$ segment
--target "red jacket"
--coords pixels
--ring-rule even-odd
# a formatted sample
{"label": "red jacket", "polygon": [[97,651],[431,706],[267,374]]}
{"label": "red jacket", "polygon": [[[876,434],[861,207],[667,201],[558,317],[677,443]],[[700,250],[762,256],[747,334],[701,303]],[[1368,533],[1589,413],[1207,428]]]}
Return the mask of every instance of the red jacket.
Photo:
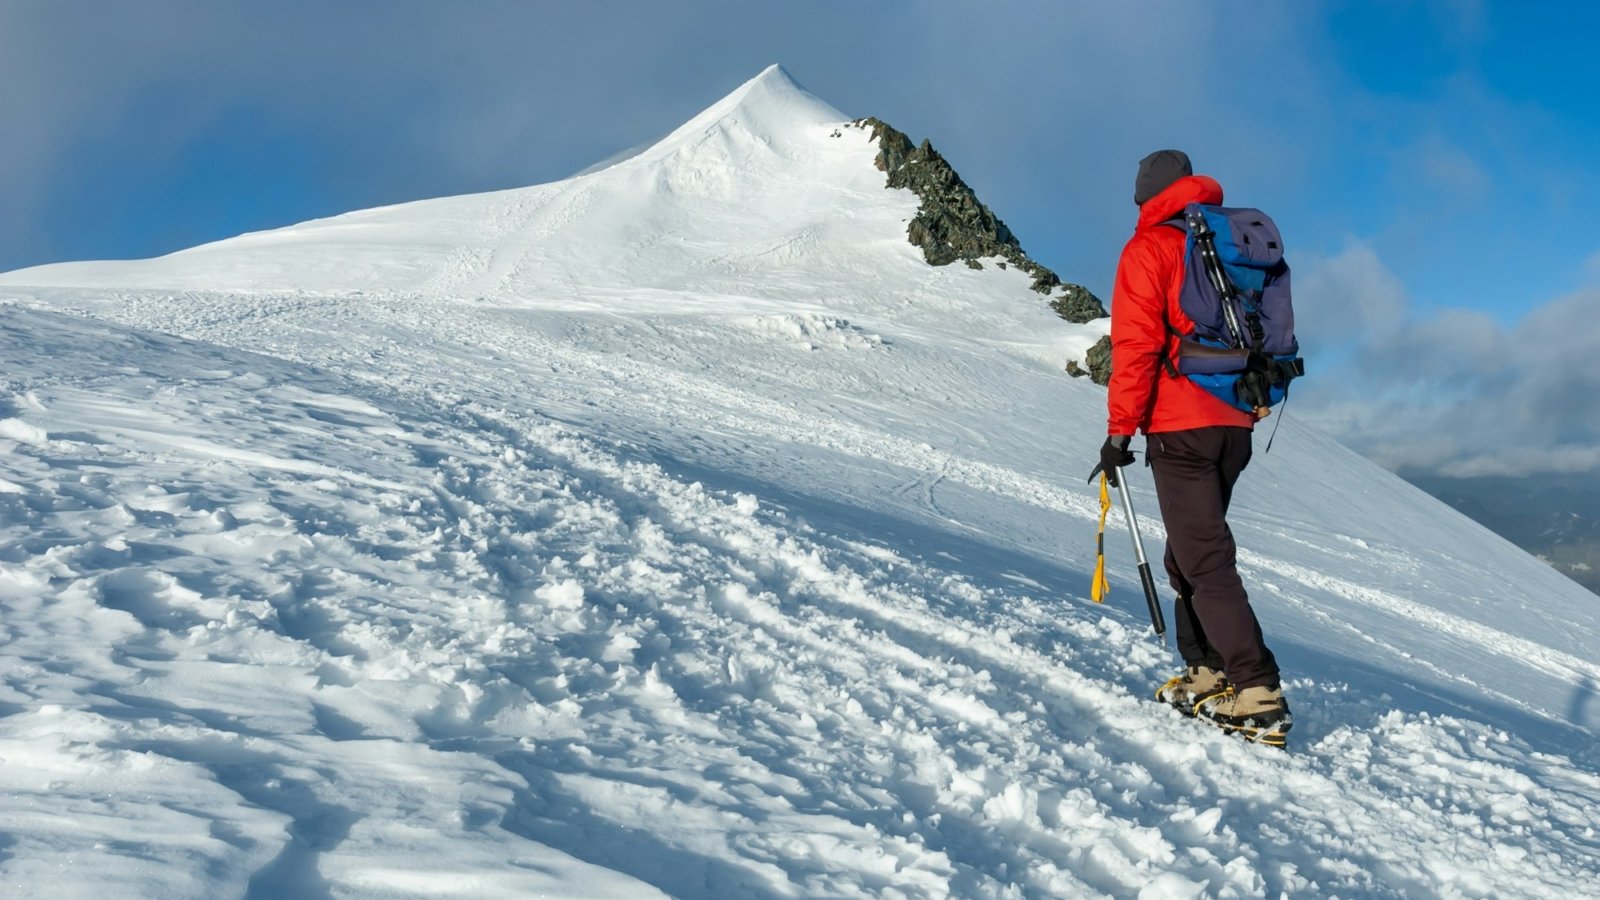
{"label": "red jacket", "polygon": [[1109,388],[1108,434],[1158,433],[1212,426],[1254,427],[1254,417],[1212,396],[1187,377],[1170,374],[1161,359],[1175,359],[1179,334],[1192,330],[1192,323],[1179,306],[1186,231],[1161,224],[1179,214],[1188,203],[1221,204],[1224,194],[1218,182],[1206,176],[1182,177],[1141,206],[1137,228],[1120,255],[1112,299],[1112,373]]}

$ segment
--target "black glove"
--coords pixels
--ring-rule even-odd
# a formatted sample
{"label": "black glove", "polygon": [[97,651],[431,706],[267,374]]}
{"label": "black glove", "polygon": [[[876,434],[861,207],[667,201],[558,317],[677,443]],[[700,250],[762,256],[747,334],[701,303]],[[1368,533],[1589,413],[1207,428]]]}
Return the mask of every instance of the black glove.
{"label": "black glove", "polygon": [[1255,410],[1257,418],[1265,417],[1261,411],[1270,406],[1270,389],[1275,372],[1272,360],[1260,353],[1250,352],[1247,358],[1245,371],[1241,374],[1235,386],[1235,393],[1238,398]]}
{"label": "black glove", "polygon": [[1108,436],[1100,451],[1100,461],[1088,478],[1091,483],[1102,471],[1106,473],[1112,486],[1119,486],[1117,468],[1135,463],[1135,456],[1128,450],[1132,435],[1112,435]]}

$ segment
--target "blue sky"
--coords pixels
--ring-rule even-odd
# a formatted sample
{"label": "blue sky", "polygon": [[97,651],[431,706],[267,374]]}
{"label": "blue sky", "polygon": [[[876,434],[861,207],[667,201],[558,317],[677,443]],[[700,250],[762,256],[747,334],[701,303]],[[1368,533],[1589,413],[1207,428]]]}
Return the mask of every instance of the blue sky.
{"label": "blue sky", "polygon": [[1384,464],[1463,473],[1600,469],[1600,388],[1589,375],[1593,324],[1600,311],[1600,239],[1592,226],[1600,164],[1600,79],[1589,59],[1600,16],[1592,4],[1463,2],[1109,3],[812,0],[788,4],[704,0],[555,4],[476,0],[445,4],[405,0],[215,4],[174,0],[85,4],[0,0],[0,208],[0,270],[60,260],[151,256],[239,233],[378,204],[545,182],[668,131],[773,61],[849,116],[877,115],[916,137],[930,137],[1039,260],[1104,295],[1134,216],[1130,187],[1136,160],[1156,147],[1179,146],[1227,187],[1230,201],[1268,208],[1285,229],[1312,368],[1299,408]]}

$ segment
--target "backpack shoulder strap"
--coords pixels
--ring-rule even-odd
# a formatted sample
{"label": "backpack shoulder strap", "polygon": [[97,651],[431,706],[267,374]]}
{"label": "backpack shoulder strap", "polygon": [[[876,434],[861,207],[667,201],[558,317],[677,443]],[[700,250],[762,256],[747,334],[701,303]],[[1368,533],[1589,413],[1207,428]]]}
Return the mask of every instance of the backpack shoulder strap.
{"label": "backpack shoulder strap", "polygon": [[[1180,375],[1165,345],[1158,359],[1158,365],[1167,372],[1170,377],[1176,378]],[[1158,224],[1175,228],[1187,235],[1189,231],[1185,213],[1181,212],[1171,218]],[[1170,320],[1165,320],[1166,312],[1164,307],[1163,312],[1164,323],[1169,337],[1175,336],[1182,340],[1183,335],[1171,324]]]}

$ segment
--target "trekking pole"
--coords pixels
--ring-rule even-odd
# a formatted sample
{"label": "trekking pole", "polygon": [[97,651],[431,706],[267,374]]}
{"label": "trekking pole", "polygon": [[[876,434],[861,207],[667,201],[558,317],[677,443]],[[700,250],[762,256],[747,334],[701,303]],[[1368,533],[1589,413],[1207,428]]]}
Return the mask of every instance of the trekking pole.
{"label": "trekking pole", "polygon": [[1155,631],[1163,647],[1167,647],[1166,636],[1166,625],[1150,567],[1145,555],[1141,537],[1139,533],[1123,467],[1117,467],[1117,476],[1116,481],[1120,492],[1138,564],[1138,569]]}
{"label": "trekking pole", "polygon": [[[1240,325],[1235,307],[1238,293],[1225,271],[1215,246],[1215,233],[1206,221],[1202,212],[1192,211],[1186,217],[1187,224],[1201,253],[1205,270],[1221,302],[1221,310],[1234,348],[1246,347],[1244,332]],[[1259,349],[1260,343],[1259,337],[1250,347]]]}

